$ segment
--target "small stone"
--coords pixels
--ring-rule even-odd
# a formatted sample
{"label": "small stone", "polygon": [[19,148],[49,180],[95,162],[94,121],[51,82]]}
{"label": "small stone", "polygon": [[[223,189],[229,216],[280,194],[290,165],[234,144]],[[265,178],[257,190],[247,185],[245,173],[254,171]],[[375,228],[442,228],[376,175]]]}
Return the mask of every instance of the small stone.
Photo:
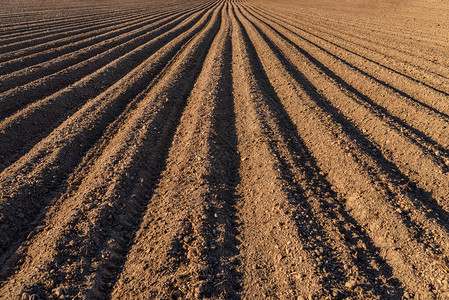
{"label": "small stone", "polygon": [[350,280],[347,282],[346,281],[345,287],[349,290],[353,290],[357,285],[357,284],[356,280],[352,279]]}
{"label": "small stone", "polygon": [[331,291],[331,295],[336,298],[340,296],[341,292],[339,289],[334,289]]}
{"label": "small stone", "polygon": [[230,263],[234,265],[240,265],[241,263],[241,259],[239,255],[238,255],[231,257],[229,260]]}
{"label": "small stone", "polygon": [[449,287],[448,280],[444,279],[443,281],[442,279],[442,283],[443,289],[447,290]]}
{"label": "small stone", "polygon": [[63,287],[59,287],[55,289],[54,288],[53,293],[58,297],[60,297],[64,295],[65,293],[65,291]]}
{"label": "small stone", "polygon": [[90,210],[94,208],[95,208],[96,205],[93,203],[88,203],[86,206],[86,210]]}
{"label": "small stone", "polygon": [[30,298],[30,294],[26,292],[23,292],[21,295],[21,300],[28,300]]}
{"label": "small stone", "polygon": [[205,286],[200,286],[196,288],[196,294],[199,295],[203,294],[205,290],[204,287]]}

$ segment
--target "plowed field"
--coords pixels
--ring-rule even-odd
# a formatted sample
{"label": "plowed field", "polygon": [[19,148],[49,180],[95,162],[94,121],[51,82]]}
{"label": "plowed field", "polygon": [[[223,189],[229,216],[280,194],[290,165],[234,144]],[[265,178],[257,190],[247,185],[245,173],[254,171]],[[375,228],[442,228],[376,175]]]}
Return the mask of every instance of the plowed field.
{"label": "plowed field", "polygon": [[247,1],[127,0],[102,1],[4,0],[0,9],[0,299],[148,299],[152,298],[337,299],[449,299],[449,5],[448,1],[251,0]]}

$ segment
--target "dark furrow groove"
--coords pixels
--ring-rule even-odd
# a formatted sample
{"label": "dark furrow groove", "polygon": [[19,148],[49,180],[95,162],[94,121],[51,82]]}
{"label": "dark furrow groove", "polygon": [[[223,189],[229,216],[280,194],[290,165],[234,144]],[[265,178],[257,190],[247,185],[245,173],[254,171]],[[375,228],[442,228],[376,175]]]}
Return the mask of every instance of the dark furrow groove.
{"label": "dark furrow groove", "polygon": [[[80,63],[86,63],[86,61],[92,61],[92,67],[100,68],[105,63],[95,63],[102,55],[107,54],[109,62],[113,60],[118,56],[111,53],[111,49],[125,45],[135,48],[161,33],[162,30],[166,28],[170,29],[174,27],[187,17],[199,10],[186,11],[183,13],[172,14],[155,18],[148,22],[146,26],[141,27],[142,24],[134,26],[128,29],[123,29],[116,33],[108,33],[103,37],[95,37],[96,41],[90,42],[79,49],[70,49],[59,54],[51,53],[49,57],[44,57],[44,62],[39,63],[26,68],[26,64],[22,64],[22,59],[33,64],[33,59],[23,58],[16,63],[20,66],[20,70],[4,76],[0,77],[0,93],[16,87],[16,89],[25,88],[21,86],[34,81],[33,85],[37,85],[42,84],[38,80],[43,77],[49,76],[71,67]],[[57,90],[58,86],[53,84],[53,91]],[[89,68],[84,67],[85,73],[89,72]],[[38,94],[35,98],[43,97]],[[62,82],[67,85],[71,82]],[[6,92],[11,93],[15,90]],[[71,52],[62,55],[65,52]],[[37,93],[33,91],[34,96]]]}
{"label": "dark furrow groove", "polygon": [[[32,229],[33,221],[38,220],[45,214],[45,209],[64,188],[67,175],[75,168],[85,154],[103,134],[109,124],[121,114],[131,100],[141,93],[158,72],[166,65],[168,59],[172,58],[175,53],[179,51],[181,46],[195,34],[197,34],[204,24],[210,17],[210,13],[203,16],[203,21],[192,27],[190,35],[178,42],[179,45],[171,49],[160,57],[152,67],[143,73],[139,72],[139,76],[129,75],[123,78],[129,82],[126,90],[118,85],[114,85],[116,91],[106,92],[97,97],[95,102],[90,102],[87,107],[78,112],[64,123],[48,137],[37,145],[42,145],[30,153],[35,161],[43,160],[42,165],[39,169],[38,178],[44,176],[44,180],[38,179],[30,183],[21,183],[20,187],[14,189],[10,195],[4,194],[2,198],[7,201],[2,202],[0,208],[3,215],[11,216],[0,227],[10,229],[2,234],[2,260],[3,262],[17,245],[17,242],[13,242],[12,237],[26,236]],[[76,124],[78,119],[83,119],[83,114],[87,113],[95,103],[101,107],[105,106],[88,129],[86,125],[81,128],[67,126]],[[55,154],[45,149],[45,144],[56,138],[65,140]],[[2,272],[4,277],[9,275],[15,262],[15,257],[4,265]],[[16,222],[23,221],[26,216],[30,225],[19,228],[12,225]],[[12,179],[3,171],[0,184],[5,184]],[[25,156],[14,165],[19,165],[29,159]],[[56,168],[49,174],[44,174],[51,168]],[[26,172],[26,168],[19,167],[20,172]],[[45,162],[43,158],[51,158],[50,162]],[[107,103],[102,104],[102,99],[108,99]],[[18,217],[14,211],[21,211]],[[7,172],[17,172],[10,168]],[[57,160],[61,158],[65,158],[63,162]],[[31,201],[35,200],[27,205],[24,203]],[[79,153],[74,153],[77,148]],[[75,135],[69,139],[69,135]]]}
{"label": "dark furrow groove", "polygon": [[[401,119],[391,114],[388,110],[374,102],[373,100],[352,86],[315,58],[309,53],[302,49],[300,52],[304,55],[313,63],[325,74],[331,78],[344,89],[355,95],[355,97],[350,97],[355,101],[368,108],[373,114],[378,116],[386,122],[399,133],[407,137],[410,142],[418,146],[438,164],[442,168],[443,172],[448,172],[449,168],[445,159],[449,157],[449,150],[434,140],[423,132],[409,125]],[[254,17],[279,34],[279,31],[278,31],[259,18],[255,16]],[[292,41],[288,40],[287,41],[299,49]]]}
{"label": "dark furrow groove", "polygon": [[[326,99],[321,96],[319,92],[307,78],[302,74],[287,60],[265,35],[264,39],[283,64],[285,68],[298,83],[304,86],[305,91],[310,94],[311,98],[316,100],[316,104],[328,115],[333,119],[335,123],[340,124],[342,129],[355,143],[362,151],[370,156],[376,163],[377,167],[393,181],[396,186],[400,187],[400,193],[408,196],[417,208],[438,221],[441,226],[449,230],[448,221],[449,215],[428,192],[418,188],[415,183],[399,170],[397,166],[384,157],[380,149],[374,144],[362,133],[336,108]],[[423,230],[410,217],[403,214],[408,225],[414,228],[419,232]],[[387,186],[385,188],[392,197],[397,193]],[[294,43],[274,29],[273,30],[289,43]],[[319,68],[322,64],[312,58],[312,62],[316,63]],[[420,240],[428,246],[433,247],[427,242]],[[305,50],[297,48],[301,52]],[[392,203],[393,207],[398,205]],[[359,154],[353,153],[356,157]],[[327,71],[320,68],[325,73]]]}
{"label": "dark furrow groove", "polygon": [[[250,38],[245,32],[245,37],[249,46],[255,72],[259,75],[258,79],[260,88],[265,93],[268,106],[277,120],[285,135],[284,140],[288,141],[291,155],[294,159],[294,165],[307,169],[306,173],[311,175],[306,184],[309,188],[306,192],[300,185],[295,185],[288,191],[290,202],[299,208],[295,213],[299,233],[304,240],[310,242],[311,246],[308,250],[313,253],[317,248],[321,248],[325,258],[319,265],[323,274],[329,274],[323,280],[322,284],[331,294],[337,286],[342,287],[347,279],[343,271],[343,264],[334,253],[339,252],[331,244],[325,241],[327,234],[322,225],[323,221],[319,220],[318,216],[322,215],[331,220],[339,220],[338,229],[344,237],[348,247],[358,256],[353,258],[352,263],[358,267],[361,276],[365,275],[368,283],[363,285],[363,289],[383,298],[394,299],[402,294],[402,290],[395,287],[397,279],[392,277],[391,268],[379,254],[379,249],[375,247],[370,237],[365,233],[360,225],[351,217],[347,213],[340,203],[342,199],[332,190],[332,186],[325,178],[313,157],[299,136],[292,121],[282,105],[263,68],[256,51],[250,42]],[[288,182],[296,183],[294,167],[288,163],[276,149],[276,145],[270,145],[281,163],[279,167]],[[306,195],[310,193],[319,199],[321,213],[317,213],[313,208]],[[366,257],[372,258],[380,266],[380,270],[375,270],[370,264]],[[358,248],[360,240],[365,246],[363,255]],[[338,293],[338,297],[356,296],[350,293],[346,292],[342,294]],[[384,283],[378,279],[385,275],[389,280]],[[257,28],[250,20],[246,19],[253,27]],[[273,137],[269,137],[270,142],[277,139]],[[344,228],[349,225],[350,229]]]}

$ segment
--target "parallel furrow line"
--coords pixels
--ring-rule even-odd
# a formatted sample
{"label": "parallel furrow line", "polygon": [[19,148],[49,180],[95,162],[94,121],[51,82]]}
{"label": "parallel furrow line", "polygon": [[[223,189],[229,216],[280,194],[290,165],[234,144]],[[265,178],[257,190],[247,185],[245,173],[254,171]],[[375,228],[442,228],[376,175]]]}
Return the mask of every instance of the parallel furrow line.
{"label": "parallel furrow line", "polygon": [[[293,36],[297,43],[314,54],[317,58],[302,50],[309,60],[313,60],[328,76],[333,77],[343,89],[347,89],[369,105],[377,113],[389,119],[404,131],[404,130],[419,138],[415,142],[430,150],[429,154],[436,160],[441,160],[438,162],[446,171],[447,163],[441,159],[441,154],[447,158],[447,151],[443,149],[449,144],[449,138],[446,133],[445,129],[448,125],[448,121],[445,114],[426,105],[420,105],[410,99],[401,95],[393,96],[388,89],[388,85],[384,87],[378,84],[379,80],[364,71],[350,64],[339,57],[314,44],[292,30],[282,25],[276,20],[274,25],[287,34]],[[346,77],[354,71],[357,73],[348,83],[341,79]],[[372,99],[364,94],[373,94]],[[433,101],[437,105],[441,101]],[[326,63],[330,60],[334,64]],[[374,88],[376,93],[371,93]],[[428,120],[432,120],[431,126]],[[324,66],[325,62],[329,67]],[[439,153],[437,156],[433,153]],[[407,124],[411,124],[414,128]]]}
{"label": "parallel furrow line", "polygon": [[[28,154],[0,174],[0,184],[2,192],[0,206],[0,213],[6,217],[5,222],[0,227],[5,229],[2,233],[2,256],[1,261],[8,259],[8,263],[1,263],[3,276],[8,276],[14,268],[17,256],[9,257],[20,242],[43,216],[47,207],[64,188],[68,173],[72,172],[85,154],[96,142],[102,135],[109,124],[115,120],[135,97],[145,89],[148,85],[167,64],[172,57],[180,50],[182,46],[202,29],[211,16],[209,11],[197,23],[168,43],[130,73],[125,76],[110,88],[95,98],[88,102],[78,111],[33,148]],[[24,174],[28,174],[29,180],[22,180]],[[58,144],[56,149],[52,144]],[[14,225],[21,223],[20,227]]]}
{"label": "parallel furrow line", "polygon": [[[37,45],[0,55],[2,75],[10,71],[8,70],[13,67],[15,61],[22,61],[23,66],[25,67],[33,63],[36,58],[46,54],[54,52],[57,53],[63,49],[73,50],[80,49],[75,47],[78,46],[89,45],[88,42],[100,38],[102,34],[106,37],[108,33],[112,33],[121,29],[125,29],[133,25],[136,26],[140,24],[147,24],[144,22],[149,21],[165,16],[176,13],[177,11],[172,12],[152,13],[128,20],[116,22],[117,21],[109,22],[107,27],[73,36],[71,36],[65,39],[66,43],[59,43],[60,45],[56,44],[52,41],[47,43]],[[32,60],[29,63],[28,60]]]}
{"label": "parallel furrow line", "polygon": [[[19,111],[18,115],[29,117],[28,111],[36,107],[40,107],[42,103],[46,103],[49,98],[54,98],[71,91],[75,91],[79,85],[83,87],[83,98],[87,98],[99,93],[106,89],[112,83],[120,78],[126,70],[130,70],[141,62],[157,49],[157,45],[161,46],[181,33],[185,31],[200,18],[201,12],[183,15],[160,27],[157,26],[165,21],[161,21],[150,27],[156,27],[152,31],[134,38],[129,41],[111,48],[99,55],[95,56],[49,76],[37,80],[23,86],[13,89],[2,94],[2,99],[0,103],[1,112],[0,116],[4,118],[9,116],[31,103],[25,110]],[[1,123],[7,123],[17,118],[16,114]],[[86,86],[86,82],[91,82],[91,90]],[[103,78],[103,82],[98,82],[97,78]],[[65,97],[66,103],[69,98]]]}
{"label": "parallel furrow line", "polygon": [[[322,288],[320,281],[320,269],[312,256],[308,251],[294,218],[286,211],[295,209],[289,201],[288,184],[279,170],[280,161],[270,143],[277,143],[266,137],[268,126],[276,126],[272,121],[272,116],[266,114],[263,102],[257,99],[265,99],[256,81],[257,76],[252,68],[251,59],[255,58],[254,53],[249,52],[248,47],[241,24],[232,7],[232,18],[233,68],[233,79],[238,147],[242,162],[239,170],[241,181],[237,187],[237,191],[240,199],[237,203],[238,211],[237,215],[241,222],[240,237],[242,244],[240,248],[241,258],[241,271],[243,278],[243,285],[242,296],[251,299],[271,297],[286,298],[314,295],[320,295]],[[253,175],[252,169],[261,170]],[[297,294],[297,290],[302,290],[303,295]],[[276,290],[281,294],[273,294]]]}
{"label": "parallel furrow line", "polygon": [[[357,297],[366,298],[394,296],[394,286],[389,267],[376,250],[370,238],[360,229],[360,225],[346,213],[340,203],[342,199],[332,190],[332,186],[325,179],[313,159],[309,159],[310,155],[295,131],[294,126],[285,111],[279,105],[279,99],[269,83],[268,78],[263,82],[264,72],[261,65],[256,77],[261,78],[259,90],[265,90],[266,100],[264,105],[272,113],[266,117],[264,128],[271,148],[278,161],[275,169],[282,170],[282,174],[278,174],[275,178],[284,177],[286,182],[275,185],[284,187],[288,192],[288,199],[295,208],[286,209],[294,214],[305,247],[316,260],[324,289],[318,296],[330,295],[334,297],[351,296],[356,296],[353,290],[346,287],[346,280],[350,282],[356,280],[360,285]],[[239,12],[238,17],[242,22],[251,38],[255,38],[253,29]],[[256,57],[256,53],[263,56],[267,54],[262,50],[258,51],[254,49],[250,57]],[[261,64],[254,59],[254,68]],[[256,40],[254,45],[259,48],[260,41]],[[274,123],[269,119],[277,119],[278,125]],[[277,223],[278,216],[272,219]],[[329,213],[329,207],[335,208]],[[252,156],[260,158],[261,154]],[[363,252],[365,259],[359,255]],[[283,230],[285,225],[280,222]],[[355,260],[354,255],[359,256]],[[248,137],[252,141],[254,138]]]}
{"label": "parallel furrow line", "polygon": [[[128,27],[104,34],[102,34],[79,45],[71,45],[67,47],[62,47],[61,52],[49,51],[38,56],[24,57],[13,61],[21,70],[0,77],[0,91],[5,91],[17,86],[16,90],[8,91],[18,98],[16,91],[27,87],[18,87],[27,83],[34,81],[30,86],[38,86],[43,84],[37,79],[54,74],[62,70],[66,73],[73,73],[84,66],[84,72],[89,72],[89,68],[85,68],[88,61],[93,66],[91,57],[95,57],[93,61],[101,59],[103,53],[108,53],[109,60],[113,60],[114,55],[110,53],[114,47],[141,43],[152,36],[152,31],[158,32],[169,25],[175,24],[179,17],[185,17],[201,9],[189,10],[175,14],[167,14],[150,20],[146,22]],[[53,92],[60,88],[57,83],[51,85]],[[33,91],[33,96],[37,99],[43,96]],[[38,63],[27,68],[25,64],[33,64],[34,62]],[[68,84],[70,82],[61,82],[59,86]],[[8,97],[8,92],[3,94],[3,99]],[[67,69],[68,68],[81,62],[81,65]],[[6,67],[11,67],[10,61]],[[100,63],[97,68],[100,68],[103,64]],[[46,60],[40,64],[41,60]],[[126,43],[132,40],[133,42]]]}
{"label": "parallel furrow line", "polygon": [[[347,23],[342,23],[341,28],[337,25],[338,21],[334,20],[330,21],[329,19],[325,18],[321,20],[323,22],[317,22],[317,18],[310,18],[310,16],[303,15],[299,16],[295,13],[279,11],[279,15],[290,15],[297,20],[304,20],[305,23],[317,24],[324,25],[334,30],[338,30],[346,35],[352,36],[362,40],[368,40],[373,43],[377,44],[386,49],[394,49],[394,50],[404,54],[408,57],[417,57],[422,60],[426,61],[427,64],[433,64],[439,70],[445,72],[444,74],[447,75],[447,71],[443,68],[448,65],[449,61],[442,61],[442,56],[436,55],[435,51],[429,51],[428,47],[416,46],[406,46],[398,41],[397,35],[395,35],[390,38],[383,36],[375,35],[370,28],[359,28],[356,30],[348,30]],[[413,48],[413,52],[409,50]],[[401,40],[402,43],[405,40]]]}
{"label": "parallel furrow line", "polygon": [[[352,95],[346,95],[337,89],[330,89],[335,83],[330,82],[329,87],[323,86],[322,72],[338,83],[338,77],[301,49],[295,48],[295,44],[283,35],[284,43],[291,44],[290,46],[280,46],[283,50],[283,54],[293,62],[300,60],[303,62],[309,61],[313,63],[311,68],[304,68],[304,63],[300,64],[296,63],[290,71],[297,72],[296,67],[304,74],[311,75],[315,73],[316,80],[312,81],[315,86],[319,88],[321,93],[329,99],[328,103],[346,114],[350,116],[350,120],[357,122],[361,129],[365,134],[370,134],[368,138],[376,137],[375,145],[381,145],[378,149],[387,148],[380,153],[380,157],[384,154],[394,153],[393,161],[407,170],[410,166],[403,167],[404,156],[412,158],[408,163],[417,169],[421,176],[414,178],[416,182],[422,181],[422,177],[427,178],[431,175],[439,174],[443,171],[436,166],[433,161],[425,160],[425,154],[410,143],[414,140],[404,140],[400,135],[403,131],[398,129],[395,135],[389,129],[383,129],[388,132],[383,135],[376,132],[376,130],[382,129],[384,120],[380,118],[377,124],[363,124],[369,122],[375,122],[368,111],[361,107],[358,107],[357,98]],[[431,213],[436,215],[435,220],[448,230],[445,221],[449,219],[447,213],[440,205],[446,208],[447,204],[443,202],[440,204],[429,196],[421,195],[423,201],[416,204],[421,211],[417,219],[423,221],[429,208],[435,210]],[[386,160],[382,158],[380,166],[388,166],[393,170],[385,169],[386,173],[390,173],[391,179],[395,181],[400,180],[396,184],[400,186],[405,184],[414,185],[397,167]],[[438,227],[433,224],[433,228],[428,230],[430,234],[437,229],[444,238],[439,244],[444,245],[447,238],[447,234],[444,229]],[[353,125],[351,123],[342,124],[344,129]],[[294,54],[297,51],[306,57],[298,57]],[[271,31],[275,32],[274,36],[278,35],[283,36],[271,27]],[[377,153],[367,146],[366,153],[372,152]],[[432,172],[428,173],[426,168],[430,168]],[[347,89],[349,85],[345,85],[342,89]],[[443,192],[448,189],[444,188],[440,190]],[[404,190],[399,193],[404,195]],[[394,144],[397,148],[391,148]],[[418,198],[410,200],[418,201]],[[422,166],[416,163],[421,162]],[[443,178],[441,181],[446,182]],[[400,159],[396,156],[400,155]]]}
{"label": "parallel furrow line", "polygon": [[[98,297],[103,298],[107,295],[111,285],[107,283],[114,277],[111,272],[122,264],[119,252],[121,247],[125,247],[132,235],[132,229],[139,225],[140,211],[149,200],[147,192],[152,190],[155,182],[152,176],[145,182],[135,181],[135,176],[143,175],[144,171],[157,177],[148,159],[156,164],[165,156],[185,105],[185,100],[197,77],[191,75],[200,73],[202,63],[212,40],[219,28],[218,9],[216,8],[212,17],[208,14],[210,22],[203,28],[169,67],[166,73],[129,115],[125,120],[117,134],[111,137],[102,155],[93,162],[90,173],[73,195],[64,200],[54,209],[49,222],[53,225],[44,228],[42,232],[37,233],[28,247],[33,248],[59,248],[58,253],[45,259],[44,265],[72,276],[82,275],[84,268],[76,268],[81,262],[93,269],[92,276],[86,277],[76,288],[68,286],[66,281],[48,274],[35,274],[27,280],[9,285],[8,281],[2,288],[0,294],[19,295],[24,290],[50,297],[55,289],[63,290],[66,296]],[[39,256],[28,258],[30,262],[23,265],[17,272],[29,274],[28,270],[33,270],[35,262],[42,266]],[[73,257],[70,252],[73,246],[81,250],[83,257]],[[43,289],[40,282],[53,281],[53,286]],[[99,199],[89,211],[86,207],[92,202],[87,199]],[[109,222],[122,224],[122,229],[114,229]],[[47,238],[50,232],[53,237],[50,243]],[[96,226],[83,226],[94,221]],[[111,186],[110,180],[121,182]],[[73,243],[64,244],[68,237]],[[71,228],[71,230],[60,230],[63,228]],[[68,261],[67,254],[71,257]]]}
{"label": "parallel furrow line", "polygon": [[159,16],[166,14],[175,13],[176,11],[172,12],[151,13],[140,17],[134,20],[127,22],[118,21],[110,22],[96,29],[88,28],[82,28],[80,33],[57,39],[52,39],[48,41],[41,43],[32,43],[27,47],[4,53],[0,55],[0,60],[3,62],[7,62],[12,59],[15,59],[30,55],[38,54],[52,49],[70,45],[81,42],[89,38],[94,38],[98,35],[104,33],[108,33],[108,31],[125,26],[129,24],[135,24]]}
{"label": "parallel furrow line", "polygon": [[[435,46],[447,47],[448,40],[447,36],[441,36],[433,35],[430,39],[428,32],[424,31],[420,34],[419,27],[415,28],[412,33],[409,31],[404,31],[403,23],[399,21],[397,24],[402,24],[398,26],[393,23],[383,23],[378,19],[374,22],[368,20],[364,20],[363,23],[359,22],[348,22],[347,14],[344,16],[346,20],[342,22],[342,19],[330,19],[328,14],[326,17],[321,17],[317,15],[313,15],[314,20],[321,19],[324,23],[329,22],[336,25],[340,24],[346,28],[351,27],[354,29],[350,31],[360,32],[362,30],[368,31],[379,36],[390,36],[396,40],[404,40],[415,43],[426,44],[430,42]],[[302,19],[311,19],[311,15],[300,14]],[[394,18],[391,15],[390,18]]]}
{"label": "parallel furrow line", "polygon": [[130,15],[106,16],[104,18],[100,18],[96,17],[91,19],[83,20],[76,20],[76,22],[70,23],[65,26],[58,26],[54,29],[48,28],[35,33],[28,31],[26,33],[19,36],[14,36],[2,37],[0,41],[0,45],[4,46],[15,43],[24,42],[30,40],[34,40],[38,38],[42,38],[47,36],[51,36],[63,32],[74,32],[71,34],[75,34],[78,30],[92,28],[93,31],[99,26],[106,25],[113,22],[126,22],[135,19],[141,18],[145,16],[140,13]]}
{"label": "parallel furrow line", "polygon": [[[447,168],[446,162],[442,160],[438,149],[432,149],[437,155],[420,146],[411,138],[403,138],[402,130],[383,125],[384,120],[378,117],[374,119],[370,116],[371,112],[352,100],[354,97],[350,95],[347,100],[342,100],[346,97],[337,89],[327,98],[332,98],[334,104],[340,100],[342,103],[337,105],[344,113],[357,122],[357,118],[360,120],[358,125],[362,131],[369,133],[374,140],[375,144],[379,145],[384,155],[394,162],[398,167],[398,171],[403,172],[403,180],[411,180],[420,184],[422,188],[430,192],[436,201],[431,199],[427,199],[434,208],[447,219],[447,215],[449,204],[445,199],[448,197],[447,192],[449,188],[446,184],[447,180],[445,180]],[[367,96],[361,97],[359,93],[347,83],[328,69],[324,67],[315,59],[302,50],[303,54],[316,65],[345,89],[355,93],[359,100],[369,100]],[[448,139],[444,139],[444,145],[448,144]],[[428,154],[431,155],[430,159],[426,159]],[[441,159],[435,162],[436,157]],[[352,102],[354,105],[347,105]],[[404,162],[404,157],[408,158]]]}
{"label": "parallel furrow line", "polygon": [[[66,26],[75,21],[79,21],[82,22],[86,20],[95,19],[99,20],[103,17],[107,17],[109,16],[113,17],[130,15],[134,14],[136,15],[142,12],[135,10],[125,10],[119,12],[109,11],[93,14],[84,14],[77,16],[70,16],[64,19],[66,21],[52,21],[46,20],[39,22],[42,25],[34,25],[37,23],[32,21],[21,24],[4,24],[0,33],[0,37],[8,38],[9,35],[20,34],[28,34],[34,31],[44,31],[48,29],[56,28]],[[10,30],[6,28],[11,27]],[[19,28],[12,28],[17,27]]]}
{"label": "parallel furrow line", "polygon": [[[405,204],[403,200],[399,202],[400,210],[408,211],[407,205],[411,205],[416,206],[416,209],[409,213],[404,213],[409,218],[408,222],[419,231],[424,232],[425,230],[428,239],[434,238],[432,241],[425,241],[427,245],[439,253],[444,252],[445,245],[449,239],[447,231],[447,221],[449,218],[447,211],[443,210],[439,204],[428,195],[423,194],[418,196],[410,194],[407,197],[409,204]],[[337,89],[332,90],[328,88],[320,88],[322,93],[331,101],[328,103],[337,107],[347,115],[351,115],[351,120],[358,120],[362,119],[361,123],[362,131],[365,133],[382,138],[383,137],[376,132],[386,126],[380,122],[372,124],[363,124],[376,122],[367,112],[363,115],[364,110],[353,103],[348,106],[352,99],[348,98]],[[390,193],[407,195],[409,193],[400,186],[405,184],[412,185],[407,177],[399,171],[397,167],[384,159],[377,158],[381,166],[389,166],[389,168],[380,171],[390,177],[390,180],[395,181],[399,187],[389,191]],[[322,86],[323,79],[321,78],[320,71],[308,68],[301,72],[312,75],[314,72],[319,81],[311,81],[318,87]],[[401,137],[396,136],[389,132],[384,136],[390,138],[394,141],[398,140],[400,145],[405,145],[413,149],[413,146],[407,145],[407,141],[401,141]],[[296,61],[293,55],[287,54],[295,51],[284,47],[286,55],[292,61]],[[366,147],[365,153],[376,152],[370,147]],[[400,157],[403,158],[408,156],[413,158],[414,153],[410,154],[405,154]],[[350,127],[349,124],[341,123],[344,128]],[[403,150],[392,149],[393,153],[399,152]],[[422,160],[422,155],[415,159]],[[377,167],[372,165],[372,172]],[[400,160],[396,163],[401,164]],[[341,103],[337,100],[341,99]],[[291,72],[296,72],[292,69]],[[438,231],[438,234],[433,234]]]}
{"label": "parallel furrow line", "polygon": [[[230,61],[230,46],[228,21],[222,9],[221,28],[210,49],[201,72],[189,98],[168,157],[167,167],[150,202],[141,228],[137,234],[127,262],[112,294],[113,299],[131,298],[137,295],[166,298],[175,297],[189,298],[222,296],[227,297],[235,297],[238,286],[237,278],[230,278],[234,268],[229,259],[235,252],[234,230],[230,223],[234,218],[228,209],[232,209],[233,178],[231,173],[236,173],[235,160],[236,150],[227,131],[234,125],[228,117],[233,114],[230,86],[230,71],[225,63]],[[140,273],[149,274],[146,280],[140,280]],[[146,247],[153,245],[151,251]],[[160,211],[166,211],[161,216]]]}
{"label": "parallel furrow line", "polygon": [[[354,136],[361,139],[362,135],[350,123],[346,122],[337,127],[328,120],[340,121],[332,117],[332,111],[327,106],[317,106],[323,99],[319,92],[315,90],[314,85],[321,81],[310,82],[301,73],[297,73],[292,77],[273,52],[264,52],[273,54],[269,56],[260,56],[268,76],[292,120],[295,124],[299,133],[324,172],[328,174],[327,178],[347,199],[346,205],[350,209],[349,214],[362,225],[376,246],[382,249],[384,245],[399,245],[394,251],[381,252],[380,254],[392,268],[393,274],[405,284],[410,291],[418,294],[425,293],[425,281],[432,282],[431,278],[440,277],[444,270],[428,267],[438,259],[430,255],[419,254],[410,249],[420,249],[424,253],[423,244],[417,243],[411,230],[406,226],[407,222],[401,215],[397,213],[388,201],[388,192],[372,183],[377,181],[367,167],[376,165],[370,157],[364,157],[366,149],[355,150],[361,146],[353,141]],[[335,145],[335,141],[340,141],[349,146],[349,151],[340,144]],[[385,230],[381,233],[378,228],[382,223]],[[376,204],[371,203],[370,199],[376,199]],[[303,126],[305,120],[309,122],[307,126]],[[389,235],[383,235],[384,231],[389,231]],[[320,116],[319,112],[324,110],[324,115]],[[365,138],[364,143],[369,143]],[[279,62],[273,66],[275,61]],[[428,261],[423,265],[424,260]]]}
{"label": "parallel furrow line", "polygon": [[[398,51],[391,52],[394,48],[380,47],[373,41],[369,41],[366,36],[359,37],[347,32],[342,32],[335,29],[327,27],[319,23],[314,23],[310,21],[299,20],[289,17],[284,14],[275,13],[256,7],[252,7],[257,11],[265,15],[270,15],[286,21],[291,25],[300,30],[320,38],[326,37],[327,41],[333,44],[357,55],[361,55],[361,53],[368,53],[364,58],[373,62],[381,64],[392,71],[409,77],[413,80],[419,81],[423,84],[430,80],[434,81],[433,85],[437,85],[444,89],[443,83],[449,79],[449,74],[446,68],[441,66],[437,66],[432,62],[424,60],[414,60],[412,55],[403,53]],[[340,42],[331,42],[336,39]],[[352,45],[350,49],[348,44]],[[431,89],[436,87],[430,86]],[[370,56],[376,58],[368,58]],[[413,78],[418,77],[419,79]]]}

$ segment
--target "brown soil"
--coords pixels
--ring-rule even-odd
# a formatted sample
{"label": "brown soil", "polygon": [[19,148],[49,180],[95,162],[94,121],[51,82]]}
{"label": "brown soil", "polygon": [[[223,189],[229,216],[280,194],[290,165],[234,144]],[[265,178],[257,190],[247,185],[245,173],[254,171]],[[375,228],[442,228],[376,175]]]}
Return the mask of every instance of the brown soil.
{"label": "brown soil", "polygon": [[168,299],[172,298],[319,299],[449,299],[449,34],[449,5],[447,1],[253,0],[244,1],[124,0],[101,1],[11,0],[1,4],[0,19],[0,299]]}

